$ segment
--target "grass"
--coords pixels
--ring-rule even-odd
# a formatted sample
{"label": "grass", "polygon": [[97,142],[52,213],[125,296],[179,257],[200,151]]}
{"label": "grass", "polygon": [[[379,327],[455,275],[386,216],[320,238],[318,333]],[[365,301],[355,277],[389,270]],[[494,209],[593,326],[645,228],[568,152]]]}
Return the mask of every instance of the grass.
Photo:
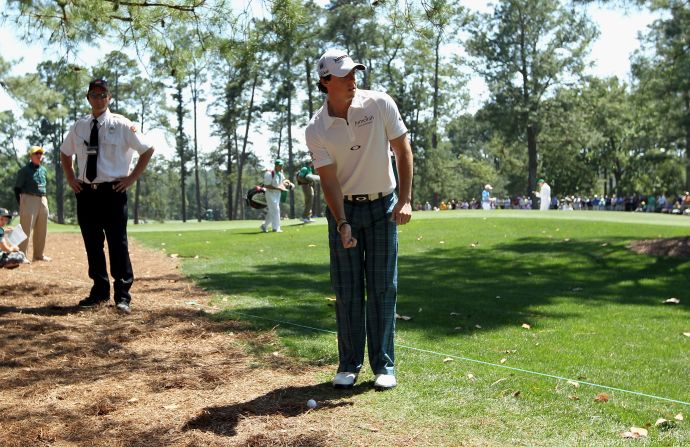
{"label": "grass", "polygon": [[[672,419],[677,413],[690,417],[688,405],[583,385],[576,387],[568,382],[500,367],[512,367],[614,387],[690,403],[690,339],[682,334],[690,331],[690,293],[687,285],[690,261],[634,254],[625,247],[631,240],[690,235],[690,218],[622,213],[452,212],[417,213],[410,224],[400,228],[400,251],[398,313],[413,319],[398,322],[396,361],[400,386],[393,393],[358,393],[354,398],[384,421],[404,428],[433,427],[433,443],[440,445],[629,445],[619,434],[632,426],[649,428],[649,438],[638,442],[644,445],[680,446],[690,444],[690,423],[686,420],[664,430],[653,427],[658,418]],[[283,234],[260,234],[257,222],[229,223],[129,226],[136,239],[184,258],[184,271],[199,285],[217,294],[217,304],[227,309],[215,318],[248,319],[260,330],[276,328],[287,351],[309,363],[335,365],[338,358],[334,334],[281,323],[288,322],[334,332],[335,327],[329,278],[326,229],[323,223],[308,225],[287,224]],[[604,403],[593,400],[599,392],[608,392],[610,401]],[[662,305],[669,296],[680,298],[680,305]],[[404,346],[428,350],[439,354],[410,350]],[[367,370],[361,378],[366,382],[371,376]],[[443,362],[448,354],[455,360]]]}

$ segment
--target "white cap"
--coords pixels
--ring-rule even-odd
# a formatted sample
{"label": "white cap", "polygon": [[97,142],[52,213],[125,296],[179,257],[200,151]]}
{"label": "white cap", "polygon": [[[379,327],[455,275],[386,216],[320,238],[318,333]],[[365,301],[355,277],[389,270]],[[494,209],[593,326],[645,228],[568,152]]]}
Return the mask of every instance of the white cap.
{"label": "white cap", "polygon": [[365,70],[366,68],[363,64],[355,63],[346,52],[338,49],[329,49],[319,59],[317,66],[317,72],[320,77],[325,77],[332,74],[338,77],[345,77],[348,73],[354,69]]}
{"label": "white cap", "polygon": [[486,184],[484,188],[486,189],[484,190],[491,190],[493,189],[491,185],[490,184]]}

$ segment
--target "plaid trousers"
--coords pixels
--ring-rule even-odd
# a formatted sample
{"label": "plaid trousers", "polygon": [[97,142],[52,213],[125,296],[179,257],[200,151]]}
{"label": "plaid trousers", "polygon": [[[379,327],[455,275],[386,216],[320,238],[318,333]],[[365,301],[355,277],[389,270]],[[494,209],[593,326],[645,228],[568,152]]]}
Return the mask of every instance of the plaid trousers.
{"label": "plaid trousers", "polygon": [[331,213],[328,213],[331,282],[336,296],[336,314],[338,334],[339,363],[338,372],[360,372],[364,358],[365,340],[367,344],[369,361],[374,374],[394,374],[394,343],[397,285],[397,263],[398,245],[397,224],[391,220],[392,212],[397,200],[394,192],[382,198],[369,202],[344,202],[346,217],[351,226],[353,236],[358,240],[356,248],[345,249],[336,228],[336,223]]}

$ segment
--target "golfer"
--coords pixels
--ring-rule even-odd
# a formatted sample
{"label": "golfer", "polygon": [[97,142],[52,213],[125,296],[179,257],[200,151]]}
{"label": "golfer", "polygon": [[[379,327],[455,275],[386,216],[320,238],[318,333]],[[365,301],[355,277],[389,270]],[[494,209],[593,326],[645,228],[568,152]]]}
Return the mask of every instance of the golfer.
{"label": "golfer", "polygon": [[[318,61],[319,90],[327,94],[326,102],[315,114],[306,128],[306,142],[318,173],[329,210],[327,215],[329,236],[331,281],[336,295],[336,313],[338,334],[339,366],[332,383],[335,388],[352,388],[363,365],[365,346],[367,342],[369,362],[375,377],[374,387],[379,391],[396,387],[394,343],[397,285],[398,225],[406,224],[411,219],[411,200],[413,157],[405,126],[393,99],[387,93],[356,89],[355,70],[364,70],[366,66],[354,62],[344,51],[332,49],[325,52]],[[388,146],[394,151],[399,181],[399,199],[395,192],[396,184]]]}

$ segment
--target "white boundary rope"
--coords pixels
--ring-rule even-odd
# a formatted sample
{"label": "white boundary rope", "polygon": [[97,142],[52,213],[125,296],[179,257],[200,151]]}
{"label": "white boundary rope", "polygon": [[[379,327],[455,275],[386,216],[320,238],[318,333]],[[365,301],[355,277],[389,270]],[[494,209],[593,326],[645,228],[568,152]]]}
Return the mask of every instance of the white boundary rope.
{"label": "white boundary rope", "polygon": [[[399,344],[396,345],[401,348],[422,353],[460,360],[513,371],[560,380],[572,382],[613,391],[617,391],[629,394],[667,402],[690,406],[690,402],[673,399],[621,388],[598,384],[597,383],[568,378],[556,375],[493,363],[461,356],[450,354]],[[338,334],[334,331],[312,327],[288,321],[273,319],[245,313],[229,309],[225,309],[226,312],[234,313],[243,316],[269,321],[275,323],[285,324],[310,330],[332,334]]]}

